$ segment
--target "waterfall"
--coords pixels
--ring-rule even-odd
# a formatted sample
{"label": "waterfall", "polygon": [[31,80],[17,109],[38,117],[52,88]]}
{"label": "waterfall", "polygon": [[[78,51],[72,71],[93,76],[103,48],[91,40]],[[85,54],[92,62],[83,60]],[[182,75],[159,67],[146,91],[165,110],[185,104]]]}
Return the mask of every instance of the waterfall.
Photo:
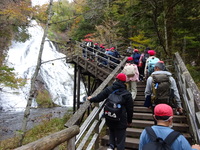
{"label": "waterfall", "polygon": [[[30,39],[23,43],[17,42],[13,42],[8,51],[8,56],[6,61],[8,66],[14,68],[18,78],[19,77],[27,80],[27,84],[23,88],[17,89],[3,88],[1,91],[0,106],[2,111],[13,110],[22,110],[26,107],[27,101],[27,97],[29,92],[30,86],[30,80],[35,70],[43,34],[44,32],[42,28],[38,25],[36,21],[31,22],[32,26],[28,28],[28,32],[30,33],[31,37]],[[38,76],[40,80],[44,85],[51,95],[54,103],[66,107],[71,107],[73,104],[73,95],[74,87],[73,83],[74,71],[72,65],[66,63],[65,55],[57,51],[52,43],[46,38],[43,51],[42,58],[42,62],[47,62],[42,64]],[[84,87],[81,82],[81,93],[84,97]],[[37,108],[37,103],[33,102],[32,106]],[[54,60],[58,58],[62,58],[64,59]],[[55,61],[48,61],[53,60]]]}

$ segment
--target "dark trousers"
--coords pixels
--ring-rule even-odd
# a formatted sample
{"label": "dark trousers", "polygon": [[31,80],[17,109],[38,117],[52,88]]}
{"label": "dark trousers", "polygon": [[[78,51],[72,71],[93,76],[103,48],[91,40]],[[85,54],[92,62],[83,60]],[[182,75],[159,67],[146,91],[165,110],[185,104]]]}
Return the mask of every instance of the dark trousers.
{"label": "dark trousers", "polygon": [[108,136],[110,136],[109,141],[109,143],[117,147],[117,150],[124,150],[125,148],[126,131],[126,129],[125,129],[109,128],[110,135]]}

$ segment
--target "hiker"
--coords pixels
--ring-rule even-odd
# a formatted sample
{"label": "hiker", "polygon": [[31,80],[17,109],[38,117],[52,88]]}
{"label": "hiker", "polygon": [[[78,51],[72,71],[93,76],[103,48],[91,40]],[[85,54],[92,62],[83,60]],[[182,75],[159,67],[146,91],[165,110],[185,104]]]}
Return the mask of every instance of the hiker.
{"label": "hiker", "polygon": [[[122,112],[119,115],[119,121],[114,121],[106,117],[105,117],[106,121],[106,124],[109,128],[109,146],[108,150],[114,150],[115,147],[117,147],[117,150],[123,150],[125,149],[126,129],[132,122],[133,112],[133,102],[132,98],[131,93],[126,90],[126,84],[125,86],[126,79],[126,75],[122,73],[119,73],[116,77],[116,79],[113,84],[113,85],[106,88],[96,96],[94,97],[89,96],[87,99],[91,102],[98,103],[106,99],[108,100],[108,97],[114,92],[119,95],[123,95],[122,98],[123,103],[122,103],[120,107]],[[105,112],[104,115],[105,116]]]}
{"label": "hiker", "polygon": [[[153,116],[157,122],[157,125],[155,125],[151,126],[156,135],[156,137],[162,138],[164,140],[168,135],[174,131],[172,128],[171,130],[171,128],[173,124],[173,110],[170,105],[164,104],[157,104],[154,110],[154,114]],[[187,140],[183,135],[178,132],[176,132],[177,134],[177,136],[170,136],[169,140],[170,139],[172,139],[171,150],[200,150],[200,146],[196,144],[191,146]],[[142,132],[140,136],[139,150],[151,150],[158,148],[159,143],[162,143],[160,142],[153,142],[152,138],[154,138],[147,133],[149,133],[149,129],[147,128],[145,128]],[[157,138],[157,141],[161,141],[162,140]],[[173,139],[174,137],[174,141]]]}
{"label": "hiker", "polygon": [[122,71],[122,73],[126,74],[127,75],[127,79],[128,89],[131,93],[132,95],[133,101],[135,100],[137,93],[137,82],[139,82],[139,73],[136,63],[135,65],[132,57],[128,57],[125,65]]}
{"label": "hiker", "polygon": [[134,64],[138,65],[139,64],[140,54],[138,49],[134,49],[132,56],[134,61]]}
{"label": "hiker", "polygon": [[160,59],[155,56],[156,54],[157,53],[153,50],[148,50],[149,57],[146,61],[144,72],[146,80],[148,78],[154,70],[154,68],[155,62],[156,64],[159,60]]}
{"label": "hiker", "polygon": [[[115,65],[120,63],[120,62],[117,58],[120,58],[121,57],[119,53],[116,49],[115,47],[111,47],[109,50],[108,52],[107,50],[107,54],[113,56],[111,57],[109,57],[110,61],[111,61],[117,64],[110,63],[110,67],[114,69],[117,65]],[[116,58],[112,58],[112,57],[114,57]]]}
{"label": "hiker", "polygon": [[139,68],[140,78],[139,76],[140,81],[143,81],[144,79],[144,71],[147,59],[149,58],[149,55],[148,50],[150,50],[150,49],[148,46],[141,55],[140,57],[138,66]]}
{"label": "hiker", "polygon": [[175,107],[177,112],[182,114],[183,112],[179,94],[175,80],[170,72],[166,71],[163,70],[167,70],[163,61],[160,61],[156,63],[154,69],[155,70],[150,77],[148,77],[145,90],[145,102],[144,106],[147,107],[151,108],[152,106],[152,110],[157,104],[161,103],[165,103],[170,105],[173,107]]}
{"label": "hiker", "polygon": [[132,49],[131,47],[128,47],[126,50],[127,55],[131,55],[133,50]]}

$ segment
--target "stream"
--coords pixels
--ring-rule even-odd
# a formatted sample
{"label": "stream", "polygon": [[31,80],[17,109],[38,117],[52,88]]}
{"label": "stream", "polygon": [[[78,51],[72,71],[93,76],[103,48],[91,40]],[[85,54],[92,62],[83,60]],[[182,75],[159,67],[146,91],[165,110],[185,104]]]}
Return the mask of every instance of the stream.
{"label": "stream", "polygon": [[[16,135],[16,131],[21,130],[24,113],[25,112],[0,112],[0,141],[10,138]],[[61,118],[64,116],[68,109],[67,107],[56,107],[54,108],[43,108],[31,109],[30,115],[28,120],[27,129],[30,129],[39,124],[43,121],[52,119],[53,118]]]}

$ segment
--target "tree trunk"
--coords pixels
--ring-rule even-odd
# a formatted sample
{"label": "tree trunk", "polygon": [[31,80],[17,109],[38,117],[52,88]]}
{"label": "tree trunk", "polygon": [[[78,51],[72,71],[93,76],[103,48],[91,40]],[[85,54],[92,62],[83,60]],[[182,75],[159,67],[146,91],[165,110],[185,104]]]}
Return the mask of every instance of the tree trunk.
{"label": "tree trunk", "polygon": [[36,96],[37,91],[36,93],[36,91],[35,82],[39,72],[41,65],[41,61],[43,50],[45,39],[47,35],[48,28],[49,22],[51,18],[51,13],[53,0],[51,0],[49,6],[48,21],[47,19],[46,27],[44,31],[44,34],[41,42],[40,49],[38,57],[37,65],[35,71],[31,80],[31,85],[29,93],[29,96],[27,102],[26,108],[24,114],[24,116],[22,124],[22,133],[20,138],[19,145],[20,146],[22,145],[23,139],[24,139],[27,126],[27,122],[30,114],[30,109],[32,102],[32,101]]}

